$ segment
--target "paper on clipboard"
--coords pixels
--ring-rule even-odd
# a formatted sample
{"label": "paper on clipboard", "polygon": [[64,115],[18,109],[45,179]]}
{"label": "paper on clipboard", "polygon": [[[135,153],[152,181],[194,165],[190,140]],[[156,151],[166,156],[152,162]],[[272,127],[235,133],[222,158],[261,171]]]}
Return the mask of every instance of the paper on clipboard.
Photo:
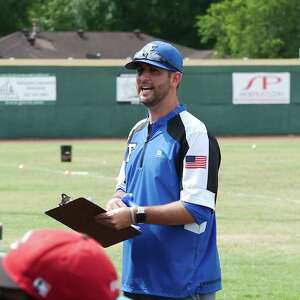
{"label": "paper on clipboard", "polygon": [[95,221],[94,216],[100,213],[107,212],[103,208],[92,202],[82,197],[77,199],[68,201],[64,200],[63,193],[63,198],[61,204],[57,207],[49,210],[44,213],[76,231],[87,234],[92,237],[100,243],[103,247],[107,247],[136,236],[142,232],[135,226],[131,226],[127,228],[118,230],[114,229],[102,224]]}

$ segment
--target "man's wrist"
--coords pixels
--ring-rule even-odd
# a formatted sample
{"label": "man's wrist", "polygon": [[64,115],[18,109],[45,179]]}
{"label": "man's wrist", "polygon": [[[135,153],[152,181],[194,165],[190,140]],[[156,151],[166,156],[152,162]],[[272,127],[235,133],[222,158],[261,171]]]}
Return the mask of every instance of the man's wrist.
{"label": "man's wrist", "polygon": [[139,206],[138,206],[135,212],[135,224],[142,224],[146,223],[146,216],[145,207]]}
{"label": "man's wrist", "polygon": [[136,224],[135,216],[136,212],[136,207],[131,207],[129,208],[130,214],[131,224]]}
{"label": "man's wrist", "polygon": [[135,206],[129,208],[131,223],[134,224],[142,224],[146,223],[146,216],[145,207]]}

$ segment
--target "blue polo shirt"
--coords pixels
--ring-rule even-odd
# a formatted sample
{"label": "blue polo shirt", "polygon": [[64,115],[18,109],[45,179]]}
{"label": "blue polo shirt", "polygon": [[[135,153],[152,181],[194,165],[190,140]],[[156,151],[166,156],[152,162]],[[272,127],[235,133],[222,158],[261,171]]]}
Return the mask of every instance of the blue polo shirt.
{"label": "blue polo shirt", "polygon": [[185,106],[179,106],[174,110],[151,125],[146,118],[135,125],[129,135],[127,148],[116,189],[133,194],[133,202],[139,206],[147,206],[167,204],[174,201],[182,201],[186,209],[193,215],[195,223],[172,226],[149,224],[141,224],[142,235],[126,241],[123,245],[123,265],[122,288],[125,292],[175,298],[185,297],[198,294],[215,292],[221,288],[221,273],[218,252],[216,242],[216,229],[215,206],[218,182],[218,172],[220,161],[220,153],[217,141],[207,133],[206,127],[202,122],[186,111]]}

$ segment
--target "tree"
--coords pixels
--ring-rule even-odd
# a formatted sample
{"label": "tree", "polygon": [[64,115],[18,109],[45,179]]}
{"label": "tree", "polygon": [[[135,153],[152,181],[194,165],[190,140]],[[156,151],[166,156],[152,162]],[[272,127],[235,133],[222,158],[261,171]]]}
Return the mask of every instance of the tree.
{"label": "tree", "polygon": [[29,18],[38,20],[38,23],[42,30],[51,31],[75,31],[81,29],[85,30],[89,29],[89,21],[99,16],[98,12],[99,8],[99,3],[109,1],[85,0],[49,0],[45,1],[39,0],[33,3],[29,11]]}
{"label": "tree", "polygon": [[187,0],[183,1],[179,0],[132,0],[128,1],[120,0],[36,0],[30,11],[30,18],[38,19],[38,21],[43,30],[52,31],[72,31],[80,29],[92,31],[133,31],[136,29],[162,39],[166,39],[181,44],[193,47],[203,47],[198,35],[195,25],[197,16],[205,13],[208,6],[213,2],[218,2],[221,0]]}
{"label": "tree", "polygon": [[293,57],[297,57],[299,48],[300,28],[299,22],[300,18],[300,8],[298,0],[271,0],[267,1],[247,0],[226,0],[216,4],[212,4],[208,10],[206,15],[198,17],[197,27],[199,35],[202,36],[202,42],[214,41],[215,45],[215,49],[218,57],[237,57],[260,58]]}
{"label": "tree", "polygon": [[21,0],[23,1],[15,0],[6,0],[0,2],[0,36],[1,36],[17,31],[21,30],[24,26],[28,25],[27,13],[27,9],[28,9],[32,1],[28,0]]}
{"label": "tree", "polygon": [[197,30],[195,26],[198,15],[204,14],[207,8],[211,3],[221,1],[219,0],[163,0],[133,0],[129,1],[115,0],[112,11],[111,28],[115,30],[121,29],[125,31],[132,31],[135,29],[139,29],[143,32],[150,34],[159,38],[169,40],[184,45],[197,48],[204,46],[197,35]]}

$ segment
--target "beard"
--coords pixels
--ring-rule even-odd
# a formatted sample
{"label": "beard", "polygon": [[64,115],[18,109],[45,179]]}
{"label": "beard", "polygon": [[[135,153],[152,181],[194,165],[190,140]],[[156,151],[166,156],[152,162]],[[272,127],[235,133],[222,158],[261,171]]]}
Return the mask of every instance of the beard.
{"label": "beard", "polygon": [[[156,106],[164,100],[169,92],[170,86],[170,85],[169,81],[166,81],[166,82],[156,87],[151,90],[146,91],[146,92],[146,96],[143,95],[144,92],[141,90],[139,94],[140,102],[140,103],[144,104],[147,108],[152,108]],[[149,95],[147,95],[148,94],[149,92]]]}

